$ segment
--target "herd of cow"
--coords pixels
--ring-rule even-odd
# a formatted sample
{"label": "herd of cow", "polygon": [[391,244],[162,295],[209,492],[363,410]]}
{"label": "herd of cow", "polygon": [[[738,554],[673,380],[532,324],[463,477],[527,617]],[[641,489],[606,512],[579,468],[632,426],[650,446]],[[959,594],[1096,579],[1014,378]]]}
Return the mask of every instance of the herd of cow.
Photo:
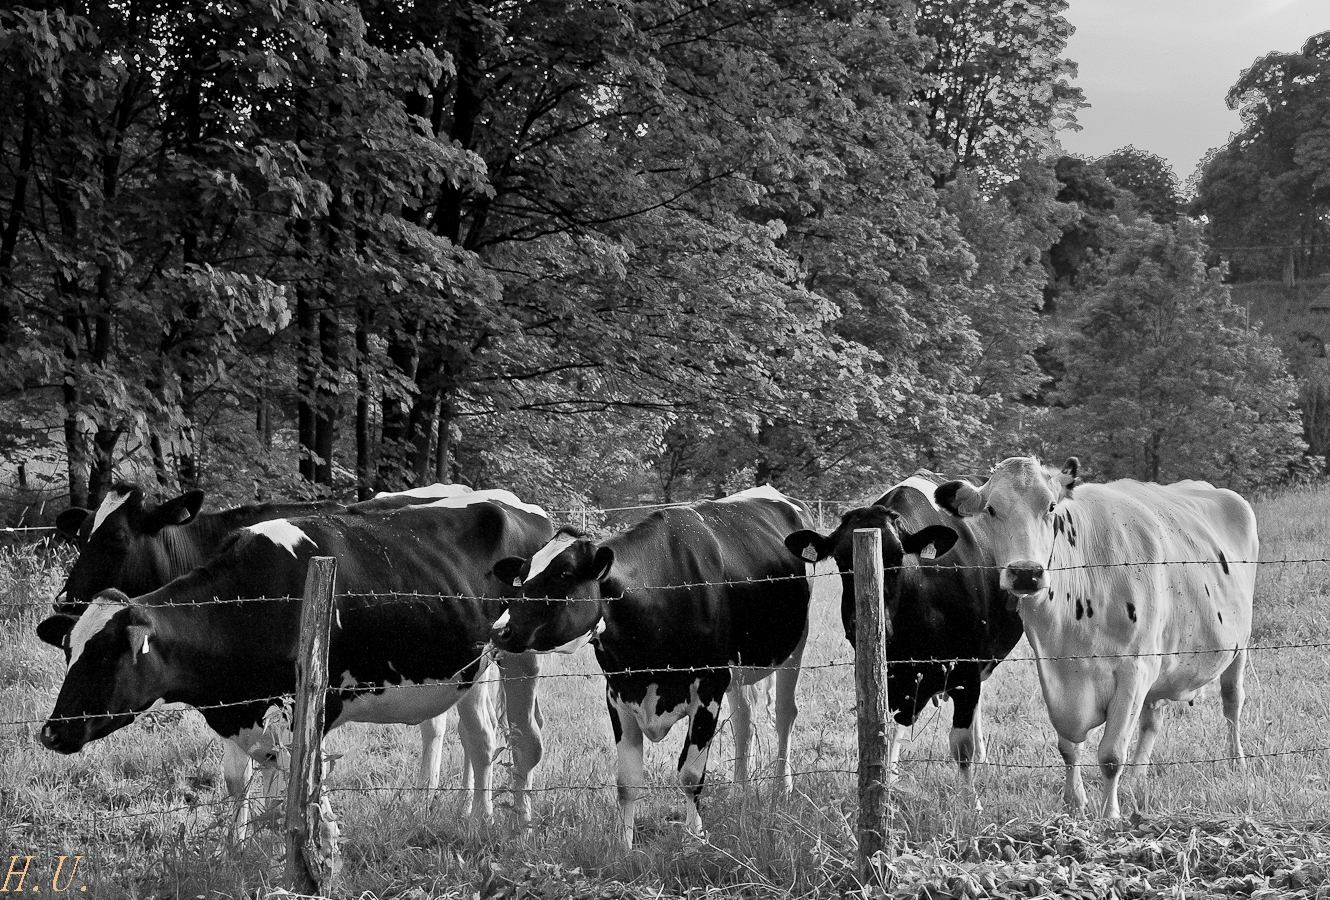
{"label": "herd of cow", "polygon": [[[193,704],[224,742],[225,784],[237,800],[236,827],[244,833],[253,760],[273,751],[264,712],[294,690],[299,599],[312,556],[338,559],[336,615],[329,650],[328,730],[351,721],[421,725],[420,785],[437,786],[443,713],[457,705],[470,813],[489,817],[496,724],[487,672],[496,668],[511,742],[516,810],[530,821],[530,775],[542,756],[538,654],[593,644],[602,671],[617,757],[622,840],[632,846],[636,803],[644,787],[643,736],[658,742],[681,718],[689,721],[678,769],[692,831],[701,833],[699,798],[723,699],[729,697],[736,748],[736,781],[746,780],[754,684],[773,676],[778,740],[777,778],[790,789],[789,744],[815,564],[832,557],[841,574],[845,636],[855,642],[852,535],[859,528],[882,529],[889,705],[897,723],[908,726],[931,699],[948,696],[955,705],[950,747],[964,780],[983,755],[981,685],[1025,633],[1035,651],[1043,694],[1066,766],[1065,801],[1074,810],[1086,808],[1077,756],[1090,728],[1106,725],[1098,750],[1105,816],[1118,816],[1118,785],[1132,737],[1140,730],[1131,764],[1149,764],[1163,701],[1187,699],[1218,678],[1234,757],[1242,759],[1239,726],[1258,546],[1253,510],[1238,494],[1199,482],[1082,484],[1074,457],[1058,472],[1029,457],[999,462],[987,480],[953,480],[918,472],[868,506],[848,511],[830,535],[815,531],[806,506],[766,486],[718,500],[661,508],[637,525],[599,541],[566,528],[555,532],[545,511],[505,491],[437,485],[353,504],[263,504],[204,514],[199,491],[150,507],[137,487],[119,484],[95,511],[70,509],[58,521],[81,549],[40,637],[66,652],[66,677],[40,739],[51,750],[73,754],[161,701]],[[889,736],[893,770],[899,747]]]}

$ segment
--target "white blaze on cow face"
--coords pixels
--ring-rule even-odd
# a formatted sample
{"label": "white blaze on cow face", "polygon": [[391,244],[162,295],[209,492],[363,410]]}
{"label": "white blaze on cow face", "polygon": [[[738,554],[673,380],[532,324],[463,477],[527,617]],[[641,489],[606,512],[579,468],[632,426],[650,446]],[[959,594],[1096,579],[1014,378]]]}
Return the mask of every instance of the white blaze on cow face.
{"label": "white blaze on cow face", "polygon": [[576,542],[579,538],[566,534],[559,534],[537,552],[531,559],[528,574],[525,580],[530,581],[540,574],[565,550]]}
{"label": "white blaze on cow face", "polygon": [[264,536],[278,546],[283,548],[296,557],[296,551],[302,542],[307,542],[317,549],[317,544],[302,530],[286,519],[275,519],[248,526],[247,530],[257,535]]}
{"label": "white blaze on cow face", "polygon": [[93,603],[75,623],[68,636],[70,654],[68,666],[72,668],[79,658],[89,640],[104,629],[115,614],[129,607],[126,603],[97,599]]}
{"label": "white blaze on cow face", "polygon": [[132,491],[120,492],[113,490],[105,497],[94,518],[93,524],[89,534],[89,538],[105,522],[108,517],[127,502],[132,494]]}

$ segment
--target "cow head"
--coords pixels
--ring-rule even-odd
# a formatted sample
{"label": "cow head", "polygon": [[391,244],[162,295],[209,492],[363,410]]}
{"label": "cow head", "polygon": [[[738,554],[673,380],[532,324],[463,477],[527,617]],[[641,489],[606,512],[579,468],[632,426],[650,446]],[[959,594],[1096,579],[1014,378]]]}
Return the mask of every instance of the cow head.
{"label": "cow head", "polygon": [[57,519],[57,529],[77,542],[81,552],[70,570],[64,590],[64,599],[56,604],[57,611],[79,614],[99,591],[117,587],[133,595],[145,593],[169,581],[174,572],[170,564],[170,550],[164,530],[191,522],[201,509],[204,493],[195,489],[156,506],[145,507],[143,491],[132,484],[119,483],[109,492],[95,513],[76,507],[64,511]]}
{"label": "cow head", "polygon": [[506,585],[520,589],[520,596],[510,601],[509,607],[494,625],[491,634],[494,644],[504,650],[518,652],[526,650],[571,652],[592,637],[600,621],[600,604],[603,583],[610,578],[614,563],[614,552],[569,529],[563,529],[529,560],[518,557],[503,558],[493,568],[494,575]]}
{"label": "cow head", "polygon": [[853,571],[853,534],[856,529],[875,528],[882,530],[882,553],[884,569],[884,624],[888,641],[893,637],[893,623],[899,604],[900,574],[903,568],[917,566],[921,552],[934,557],[942,556],[954,546],[959,536],[955,530],[942,525],[931,525],[913,533],[905,531],[896,515],[884,506],[873,505],[845,512],[839,525],[829,536],[810,530],[797,531],[786,537],[785,544],[788,550],[808,563],[815,563],[832,556],[842,576],[842,619],[848,641],[854,646],[856,633],[855,586]]}
{"label": "cow head", "polygon": [[68,667],[53,711],[41,733],[41,741],[47,748],[63,753],[76,753],[92,740],[99,739],[127,725],[162,696],[162,654],[153,650],[155,632],[149,609],[133,605],[117,590],[99,594],[81,617],[58,613],[39,624],[37,633],[46,641],[65,650]]}
{"label": "cow head", "polygon": [[1054,513],[1059,503],[1070,497],[1079,480],[1077,476],[1079,465],[1077,458],[1071,456],[1061,471],[1045,467],[1035,457],[1012,457],[996,465],[987,482],[978,487],[959,481],[946,482],[936,489],[935,499],[939,506],[958,517],[987,516],[991,519],[986,530],[991,539],[994,558],[1000,569],[1000,586],[1020,598],[1036,596],[1049,588],[1047,562],[1051,556],[1054,539]]}

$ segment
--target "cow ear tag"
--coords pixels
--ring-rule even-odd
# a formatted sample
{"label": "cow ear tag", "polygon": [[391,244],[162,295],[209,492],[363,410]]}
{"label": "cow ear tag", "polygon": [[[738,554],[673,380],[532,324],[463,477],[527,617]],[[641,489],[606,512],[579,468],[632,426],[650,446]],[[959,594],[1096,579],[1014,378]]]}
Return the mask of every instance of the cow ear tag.
{"label": "cow ear tag", "polygon": [[139,654],[146,655],[150,652],[149,640],[151,632],[147,626],[133,625],[127,628],[129,641],[131,646],[131,659],[136,665]]}
{"label": "cow ear tag", "polygon": [[520,588],[522,585],[522,579],[520,577],[513,579],[512,586],[515,588]]}
{"label": "cow ear tag", "polygon": [[922,559],[934,559],[937,554],[934,545],[930,543],[920,551],[919,556]]}
{"label": "cow ear tag", "polygon": [[807,544],[801,553],[801,557],[808,562],[816,563],[818,560],[818,553],[812,544]]}

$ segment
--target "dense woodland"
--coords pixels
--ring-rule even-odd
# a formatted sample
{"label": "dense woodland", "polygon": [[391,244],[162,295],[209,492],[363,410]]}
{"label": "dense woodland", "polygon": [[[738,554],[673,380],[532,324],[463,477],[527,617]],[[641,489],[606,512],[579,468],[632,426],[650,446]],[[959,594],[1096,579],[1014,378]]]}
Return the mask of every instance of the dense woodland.
{"label": "dense woodland", "polygon": [[1228,94],[1245,127],[1182,187],[1164,161],[1136,147],[1094,161],[1065,155],[1055,141],[1085,103],[1063,51],[1070,32],[1063,0],[484,2],[395,3],[388,0],[66,0],[0,10],[0,472],[20,499],[53,490],[76,504],[94,503],[115,479],[133,478],[162,493],[203,486],[220,501],[325,494],[347,497],[438,480],[507,487],[548,505],[682,499],[768,482],[805,497],[861,497],[917,467],[974,472],[1013,452],[1080,456],[1092,477],[1201,478],[1245,489],[1322,476],[1330,443],[1306,412],[1330,399],[1321,326],[1279,327],[1233,299],[1233,280],[1316,278],[1330,267],[1330,32],[1255,62]]}

